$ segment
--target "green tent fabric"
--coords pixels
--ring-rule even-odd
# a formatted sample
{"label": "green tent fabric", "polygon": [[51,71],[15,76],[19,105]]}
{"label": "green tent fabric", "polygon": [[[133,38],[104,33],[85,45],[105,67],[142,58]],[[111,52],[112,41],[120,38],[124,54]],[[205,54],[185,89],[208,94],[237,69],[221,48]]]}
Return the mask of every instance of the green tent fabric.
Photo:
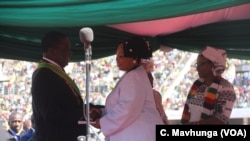
{"label": "green tent fabric", "polygon": [[[196,0],[198,1],[174,0],[159,1],[157,0],[139,0],[135,1],[129,0],[69,0],[24,0],[20,1],[10,0],[1,0],[0,5],[0,58],[31,61],[37,61],[41,58],[40,41],[45,32],[52,30],[58,30],[64,32],[69,35],[72,41],[73,54],[72,61],[84,61],[84,54],[83,45],[79,39],[79,30],[83,27],[91,27],[94,32],[94,40],[92,44],[93,50],[93,54],[92,58],[95,59],[115,54],[115,50],[118,43],[122,40],[136,34],[113,28],[108,25],[123,23],[146,21],[176,17],[216,10],[229,7],[246,4],[250,3],[250,0],[240,0],[234,1],[230,0],[210,1]],[[250,59],[249,55],[250,35],[250,20],[240,20],[223,22],[207,24],[189,29],[170,34],[162,34],[155,36],[145,35],[151,42],[153,49],[156,50],[163,46],[167,46],[187,51],[196,52],[204,46],[209,45],[226,49],[229,57],[244,59]]]}
{"label": "green tent fabric", "polygon": [[[249,53],[250,51],[250,44],[249,40],[250,34],[249,30],[243,30],[246,29],[250,29],[250,20],[243,20],[241,21],[237,21],[218,23],[206,25],[191,29],[186,30],[168,35],[164,35],[153,37],[147,37],[150,42],[154,50],[159,49],[161,45],[165,46],[169,46],[173,48],[177,48],[181,50],[194,52],[198,52],[202,48],[207,45],[214,46],[218,46],[228,51],[228,57],[234,58],[245,59],[250,59]],[[80,41],[78,33],[81,27],[69,28],[18,28],[10,27],[5,29],[1,29],[1,33],[5,32],[5,37],[3,33],[0,38],[1,42],[1,48],[0,55],[2,58],[6,58],[18,60],[34,61],[38,61],[41,57],[40,40],[45,32],[51,30],[58,30],[64,32],[70,36],[72,41],[72,45],[73,53],[72,61],[84,61],[84,49],[83,45]],[[115,54],[116,47],[119,42],[128,37],[133,36],[133,34],[128,33],[117,30],[109,27],[103,26],[97,26],[92,28],[95,35],[94,40],[92,44],[92,48],[93,54],[92,58],[96,59]],[[7,35],[7,33],[12,35],[13,37]]]}
{"label": "green tent fabric", "polygon": [[[80,41],[79,36],[79,31],[82,27],[58,28],[33,28],[13,27],[9,27],[1,29],[1,34],[0,39],[1,43],[0,48],[1,48],[0,55],[1,58],[7,58],[16,60],[37,61],[41,58],[41,53],[42,51],[40,47],[40,41],[42,37],[47,31],[54,30],[61,31],[67,34],[70,38],[72,42],[72,47],[73,55],[71,61],[84,61],[84,49],[83,45]],[[96,59],[115,54],[117,44],[125,38],[128,37],[133,36],[133,34],[126,33],[109,27],[103,26],[99,26],[95,27],[91,27],[94,33],[94,40],[92,44],[91,43],[92,49],[92,59]]]}
{"label": "green tent fabric", "polygon": [[239,20],[241,21],[237,21],[217,23],[201,26],[196,28],[190,29],[172,34],[171,35],[161,36],[158,37],[162,44],[166,46],[170,46],[176,48],[186,51],[195,52],[199,52],[201,48],[202,48],[208,45],[211,46],[220,48],[226,50],[229,58],[234,58],[250,60],[250,54],[249,56],[250,51],[250,33],[248,29],[250,29],[250,20]]}
{"label": "green tent fabric", "polygon": [[95,26],[138,21],[142,21],[166,18],[181,16],[210,11],[233,6],[249,3],[249,0],[210,0],[206,1],[202,0],[191,1],[183,0],[161,0],[163,1],[155,0],[22,0],[18,1],[14,0],[0,0],[0,13],[1,25],[19,26],[26,27],[63,27],[86,26]]}

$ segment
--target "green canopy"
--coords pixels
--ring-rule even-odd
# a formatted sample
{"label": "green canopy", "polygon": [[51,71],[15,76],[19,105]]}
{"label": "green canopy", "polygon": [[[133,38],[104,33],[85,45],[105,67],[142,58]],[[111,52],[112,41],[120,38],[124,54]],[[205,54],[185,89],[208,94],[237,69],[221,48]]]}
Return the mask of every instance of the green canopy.
{"label": "green canopy", "polygon": [[[225,20],[213,22],[209,22],[183,30],[175,31],[168,33],[167,32],[152,34],[145,34],[139,33],[135,28],[134,32],[126,31],[126,29],[114,28],[113,25],[118,24],[123,24],[137,22],[146,22],[155,20],[166,19],[213,11],[242,5],[249,4],[250,0],[239,0],[235,1],[229,0],[217,0],[209,1],[199,0],[195,1],[177,0],[111,0],[24,0],[20,1],[12,0],[0,0],[0,58],[14,59],[18,60],[37,61],[41,58],[40,41],[43,35],[50,30],[57,30],[62,31],[69,35],[72,41],[73,54],[72,61],[80,61],[84,60],[84,54],[83,45],[79,39],[79,30],[83,27],[92,27],[94,34],[94,41],[92,42],[93,54],[92,58],[95,59],[115,54],[115,50],[118,43],[122,40],[136,34],[146,36],[151,42],[153,49],[156,50],[163,46],[166,46],[186,51],[196,52],[205,46],[209,45],[225,49],[228,53],[228,57],[243,59],[249,59],[250,48],[250,10],[244,12],[246,16],[238,19],[234,17],[234,20]],[[153,30],[158,26],[153,24],[149,27],[142,28],[144,31]],[[227,15],[231,14],[229,9]],[[167,29],[172,28],[174,24]]]}

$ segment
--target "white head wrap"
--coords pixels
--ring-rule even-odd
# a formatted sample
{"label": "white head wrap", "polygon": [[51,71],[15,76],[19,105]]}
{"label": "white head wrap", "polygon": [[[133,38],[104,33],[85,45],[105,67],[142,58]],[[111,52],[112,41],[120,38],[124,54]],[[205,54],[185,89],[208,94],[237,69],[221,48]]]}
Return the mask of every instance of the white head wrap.
{"label": "white head wrap", "polygon": [[226,63],[227,55],[225,50],[219,49],[209,46],[208,46],[203,50],[202,50],[200,54],[202,54],[202,55],[213,63],[215,67],[214,70],[214,75],[221,75],[224,71],[226,68]]}

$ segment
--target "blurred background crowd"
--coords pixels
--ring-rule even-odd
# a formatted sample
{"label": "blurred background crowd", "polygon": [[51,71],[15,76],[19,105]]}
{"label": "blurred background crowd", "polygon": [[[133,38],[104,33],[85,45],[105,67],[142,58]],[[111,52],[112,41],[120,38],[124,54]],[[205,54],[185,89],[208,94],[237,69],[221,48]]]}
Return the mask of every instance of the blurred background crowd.
{"label": "blurred background crowd", "polygon": [[[198,78],[195,69],[195,62],[197,55],[196,53],[185,52],[180,50],[172,49],[171,51],[166,52],[158,50],[153,53],[153,59],[155,66],[153,73],[155,79],[154,83],[155,88],[161,93],[163,100],[163,104],[166,112],[174,110],[182,110],[188,91],[193,81]],[[37,62],[30,62],[15,60],[0,59],[0,80],[1,78],[0,87],[0,116],[2,119],[2,123],[7,129],[8,127],[7,123],[9,114],[13,111],[18,111],[23,112],[28,119],[32,112],[31,104],[32,98],[30,93],[32,74],[37,66]],[[95,60],[92,60],[90,75],[90,97],[89,101],[94,104],[104,105],[106,97],[118,81],[122,74],[116,66],[116,60],[115,55]],[[235,104],[235,108],[250,108],[250,68],[242,69],[242,67],[250,67],[250,60],[228,59],[227,64],[227,69],[223,76],[234,84],[237,96],[237,100]],[[79,87],[83,98],[85,97],[86,89],[85,83],[86,77],[85,61],[81,62],[72,62],[65,68],[67,73],[71,76]],[[171,115],[167,114],[170,117],[171,119]]]}

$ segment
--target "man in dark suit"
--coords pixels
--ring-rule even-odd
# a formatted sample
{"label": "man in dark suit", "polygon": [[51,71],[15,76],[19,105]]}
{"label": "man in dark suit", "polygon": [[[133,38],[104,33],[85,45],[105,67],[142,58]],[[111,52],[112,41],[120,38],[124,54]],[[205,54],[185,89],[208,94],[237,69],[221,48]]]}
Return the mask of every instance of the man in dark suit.
{"label": "man in dark suit", "polygon": [[71,44],[69,38],[64,34],[60,32],[54,31],[49,31],[43,38],[41,42],[41,47],[43,51],[43,58],[39,63],[37,68],[34,72],[32,78],[32,105],[35,125],[36,131],[34,137],[35,141],[76,141],[78,136],[82,135],[86,135],[86,125],[79,125],[78,122],[83,116],[83,100],[81,96],[80,92],[77,86],[71,78],[65,73],[63,68],[67,65],[69,61],[72,54],[71,48]]}

